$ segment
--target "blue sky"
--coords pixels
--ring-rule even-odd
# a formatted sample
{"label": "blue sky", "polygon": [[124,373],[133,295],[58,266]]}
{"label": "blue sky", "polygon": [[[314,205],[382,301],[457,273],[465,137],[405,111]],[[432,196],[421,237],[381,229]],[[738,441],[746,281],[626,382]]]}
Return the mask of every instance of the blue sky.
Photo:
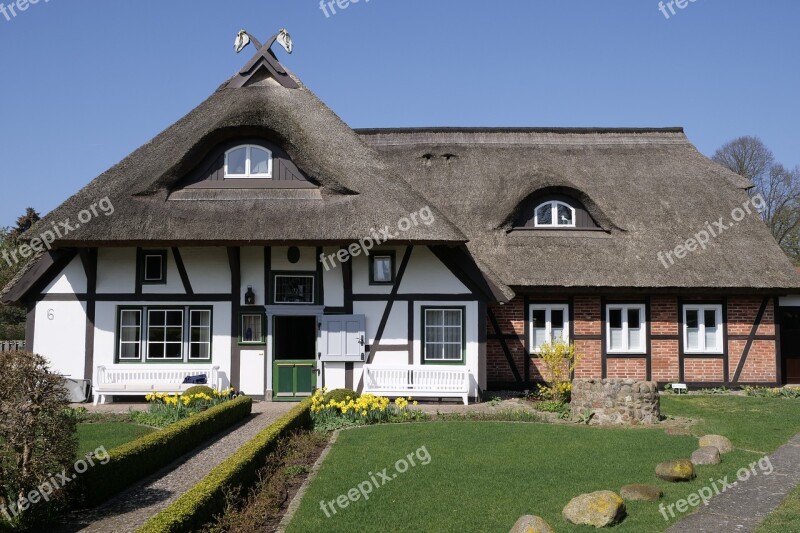
{"label": "blue sky", "polygon": [[318,0],[104,0],[41,0],[7,20],[0,10],[0,174],[4,183],[0,225],[9,225],[29,204],[44,214],[196,106],[249,59],[252,47],[239,57],[232,52],[236,32],[244,27],[263,40],[282,26],[290,29],[296,48],[291,58],[279,51],[279,58],[352,127],[436,126],[684,126],[690,139],[709,156],[724,142],[741,135],[759,135],[786,166],[800,165],[800,72],[798,68],[800,4],[797,0],[695,0],[666,19],[655,0],[512,0],[485,2],[466,0],[362,0],[326,18]]}

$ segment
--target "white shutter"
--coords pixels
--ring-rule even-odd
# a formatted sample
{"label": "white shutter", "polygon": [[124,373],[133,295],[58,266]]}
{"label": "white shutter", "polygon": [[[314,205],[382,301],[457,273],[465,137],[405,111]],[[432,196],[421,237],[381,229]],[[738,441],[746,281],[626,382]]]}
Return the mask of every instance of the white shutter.
{"label": "white shutter", "polygon": [[366,360],[365,343],[365,324],[366,320],[364,315],[326,315],[321,318],[318,344],[321,360],[326,361],[354,361],[361,362]]}

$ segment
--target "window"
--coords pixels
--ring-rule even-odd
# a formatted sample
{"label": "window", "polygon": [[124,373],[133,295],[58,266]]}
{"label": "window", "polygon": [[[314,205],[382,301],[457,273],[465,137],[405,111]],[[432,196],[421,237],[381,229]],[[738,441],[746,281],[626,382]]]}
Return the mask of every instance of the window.
{"label": "window", "polygon": [[181,360],[183,356],[183,325],[184,313],[183,309],[170,309],[166,310],[148,310],[147,340],[147,358],[157,360]]}
{"label": "window", "polygon": [[543,305],[530,305],[531,335],[531,352],[538,353],[542,345],[546,343],[553,343],[559,340],[569,342],[569,309],[567,304],[543,304]]}
{"label": "window", "polygon": [[240,344],[265,344],[265,338],[264,334],[265,330],[265,314],[263,313],[241,313],[241,319]]}
{"label": "window", "polygon": [[722,305],[683,305],[684,349],[686,353],[723,353],[723,340]]}
{"label": "window", "polygon": [[156,251],[143,251],[141,258],[141,282],[144,284],[166,284],[167,280],[167,254],[166,250],[158,250]]}
{"label": "window", "polygon": [[211,357],[211,310],[190,310],[189,360],[209,360]]}
{"label": "window", "polygon": [[464,322],[465,308],[422,308],[422,328],[423,362],[443,364],[459,364],[464,362],[465,337]]}
{"label": "window", "polygon": [[141,360],[141,339],[142,311],[138,309],[121,309],[119,316],[119,353],[119,359],[122,361],[128,361]]}
{"label": "window", "polygon": [[307,274],[301,275],[289,273],[276,274],[273,279],[274,304],[311,304],[315,303],[315,274]]}
{"label": "window", "polygon": [[245,179],[249,178],[268,179],[272,178],[272,153],[267,149],[254,145],[242,145],[229,150],[225,154],[225,161],[224,174],[226,179]]}
{"label": "window", "polygon": [[378,252],[370,256],[369,262],[370,264],[370,275],[369,280],[371,285],[390,285],[394,283],[395,267],[395,256],[394,252]]}
{"label": "window", "polygon": [[[118,341],[117,361],[121,363],[196,362],[210,362],[212,355],[212,309],[195,307],[155,308],[119,308],[117,334]],[[188,324],[183,322],[188,317]]]}
{"label": "window", "polygon": [[628,304],[626,305],[608,305],[606,309],[606,319],[607,351],[611,353],[645,353],[645,304]]}
{"label": "window", "polygon": [[554,200],[542,203],[535,209],[535,227],[564,227],[575,228],[575,209],[569,205],[560,201]]}

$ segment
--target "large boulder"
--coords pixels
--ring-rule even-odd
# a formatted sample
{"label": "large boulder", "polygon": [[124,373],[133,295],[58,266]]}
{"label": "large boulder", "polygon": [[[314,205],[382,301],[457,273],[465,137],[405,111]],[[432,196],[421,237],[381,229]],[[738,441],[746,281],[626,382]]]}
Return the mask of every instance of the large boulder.
{"label": "large boulder", "polygon": [[700,448],[691,454],[691,462],[695,465],[714,465],[720,463],[720,452],[715,446],[706,446]]}
{"label": "large boulder", "polygon": [[670,461],[658,464],[656,468],[656,474],[660,479],[671,482],[677,482],[690,481],[696,477],[694,466],[690,460],[681,459],[683,460],[678,460]]}
{"label": "large boulder", "polygon": [[699,438],[699,447],[708,447],[712,446],[717,448],[721,454],[732,452],[734,448],[730,440],[724,436],[716,435],[706,435]]}
{"label": "large boulder", "polygon": [[663,495],[662,491],[659,487],[652,485],[632,484],[621,487],[620,495],[624,501],[641,501],[654,502],[659,500]]}
{"label": "large boulder", "polygon": [[509,533],[553,533],[552,528],[541,518],[537,516],[526,515],[519,518],[512,528]]}
{"label": "large boulder", "polygon": [[598,528],[605,527],[615,524],[622,520],[626,514],[623,498],[611,491],[606,490],[580,495],[572,499],[562,511],[563,518],[574,525],[590,525]]}

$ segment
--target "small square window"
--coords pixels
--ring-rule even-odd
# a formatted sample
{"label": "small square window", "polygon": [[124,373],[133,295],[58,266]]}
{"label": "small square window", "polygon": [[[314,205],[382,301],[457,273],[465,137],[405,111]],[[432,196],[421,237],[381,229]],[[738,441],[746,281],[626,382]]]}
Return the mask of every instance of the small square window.
{"label": "small square window", "polygon": [[395,277],[395,256],[394,252],[379,252],[370,256],[370,272],[369,279],[371,285],[390,285],[394,283]]}
{"label": "small square window", "polygon": [[146,251],[142,252],[141,267],[141,282],[144,284],[166,284],[167,256],[167,251]]}
{"label": "small square window", "polygon": [[264,344],[264,335],[265,317],[263,313],[245,313],[241,315],[241,320],[240,343],[245,344]]}

